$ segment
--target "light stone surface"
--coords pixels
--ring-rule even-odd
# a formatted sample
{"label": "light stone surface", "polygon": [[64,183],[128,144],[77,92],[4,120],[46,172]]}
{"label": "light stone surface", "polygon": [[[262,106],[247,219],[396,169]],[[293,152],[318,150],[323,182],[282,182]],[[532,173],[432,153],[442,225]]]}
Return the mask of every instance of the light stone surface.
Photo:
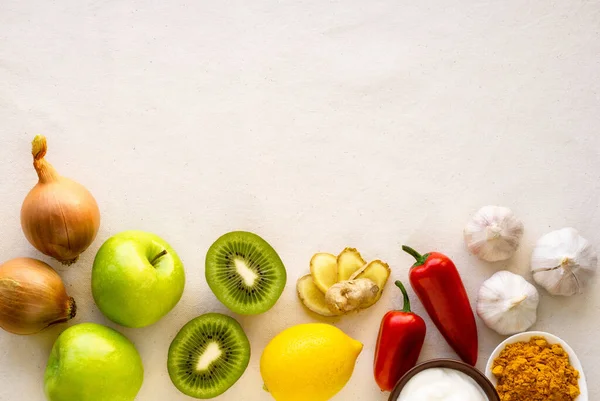
{"label": "light stone surface", "polygon": [[[115,327],[136,343],[145,364],[145,379],[138,401],[189,400],[172,386],[166,370],[167,348],[182,324],[209,310],[228,313],[209,290],[203,275],[205,251],[218,236],[230,230],[251,230],[261,235],[275,247],[288,268],[288,286],[275,308],[260,316],[238,317],[252,343],[252,360],[242,379],[218,400],[268,401],[258,370],[261,350],[276,333],[296,323],[322,321],[304,310],[295,295],[295,280],[307,273],[310,256],[317,251],[337,253],[347,246],[357,247],[367,259],[382,258],[393,268],[392,279],[406,280],[411,258],[399,250],[404,242],[421,251],[438,250],[454,258],[473,302],[480,284],[500,268],[528,275],[528,259],[536,239],[552,230],[572,225],[600,249],[600,2],[579,0],[452,0],[396,1],[386,0],[180,1],[83,0],[45,1],[1,0],[0,5],[0,182],[1,260],[30,255],[55,265],[81,308],[72,324],[93,321]],[[169,241],[186,264],[187,284],[181,303],[159,323],[144,329],[123,329],[107,321],[94,305],[90,291],[91,264],[97,248],[111,235],[126,229],[150,230]],[[20,203],[36,181],[29,152],[30,141],[37,132],[48,136],[50,160],[60,172],[88,186],[99,202],[103,219],[98,238],[75,266],[64,268],[35,251],[22,235],[19,220]],[[600,382],[594,379],[600,366],[600,284],[590,282],[584,295],[556,299],[543,292],[535,329],[552,332],[566,340],[580,356],[589,380],[590,400],[600,399]],[[43,370],[53,342],[66,325],[22,338],[0,331],[0,401],[43,401]],[[486,203],[508,206],[525,222],[525,236],[513,260],[492,264],[479,261],[466,251],[461,232],[470,215]],[[366,345],[351,379],[335,401],[386,401],[373,380],[372,362],[379,322],[386,311],[401,304],[399,293],[389,284],[380,303],[368,310],[333,323]],[[414,310],[425,318],[429,329],[421,358],[454,357],[411,291]],[[478,321],[480,338],[480,369],[501,338]]]}

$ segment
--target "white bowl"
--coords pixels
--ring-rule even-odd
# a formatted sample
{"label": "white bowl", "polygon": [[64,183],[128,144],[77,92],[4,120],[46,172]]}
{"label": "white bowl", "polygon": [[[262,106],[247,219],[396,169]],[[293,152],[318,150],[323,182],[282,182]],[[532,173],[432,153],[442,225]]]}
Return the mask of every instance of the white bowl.
{"label": "white bowl", "polygon": [[494,360],[498,357],[500,353],[507,345],[522,341],[529,341],[531,337],[538,336],[544,337],[550,344],[560,344],[569,356],[570,364],[579,372],[580,376],[578,382],[581,394],[576,399],[576,401],[588,401],[588,390],[582,366],[577,356],[573,350],[565,341],[554,335],[549,333],[538,331],[529,331],[511,336],[498,345],[491,355],[487,363],[485,370],[485,374],[492,383],[496,386],[498,381],[491,371]]}

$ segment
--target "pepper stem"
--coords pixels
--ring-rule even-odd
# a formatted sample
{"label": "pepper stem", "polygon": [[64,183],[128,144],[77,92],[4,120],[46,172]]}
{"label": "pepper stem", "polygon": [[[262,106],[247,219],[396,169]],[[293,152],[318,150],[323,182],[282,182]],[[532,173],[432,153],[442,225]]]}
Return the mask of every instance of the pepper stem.
{"label": "pepper stem", "polygon": [[395,285],[400,289],[403,295],[403,303],[404,301],[403,307],[401,311],[404,312],[411,312],[410,300],[408,296],[408,294],[402,282],[398,280],[396,282],[395,280]]}
{"label": "pepper stem", "polygon": [[424,263],[427,258],[427,255],[422,255],[412,248],[408,246],[404,245],[402,245],[402,250],[413,256],[416,260],[418,265],[420,265]]}
{"label": "pepper stem", "polygon": [[39,179],[40,183],[47,183],[52,182],[57,180],[59,176],[53,166],[44,159],[47,151],[47,145],[46,138],[42,135],[37,135],[32,142],[32,153],[34,160],[33,164]]}

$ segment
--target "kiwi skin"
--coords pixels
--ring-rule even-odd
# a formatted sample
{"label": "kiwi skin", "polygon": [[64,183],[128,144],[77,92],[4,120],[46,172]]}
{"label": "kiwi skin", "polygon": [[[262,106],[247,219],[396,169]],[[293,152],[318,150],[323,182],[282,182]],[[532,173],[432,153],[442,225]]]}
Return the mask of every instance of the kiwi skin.
{"label": "kiwi skin", "polygon": [[[176,388],[184,394],[194,398],[203,399],[210,399],[222,394],[235,384],[243,374],[248,366],[251,354],[251,349],[249,341],[241,325],[232,317],[217,313],[207,313],[192,320],[182,327],[172,342],[169,348],[167,366],[169,375]],[[222,352],[221,356],[204,371],[200,372],[194,368],[207,345],[212,342],[217,342]]]}
{"label": "kiwi skin", "polygon": [[[223,235],[214,242],[209,249],[206,256],[205,274],[208,285],[219,300],[233,312],[244,315],[253,315],[263,313],[273,307],[283,292],[286,284],[287,276],[285,267],[281,259],[273,247],[262,238],[254,233],[242,231],[235,231]],[[233,265],[235,258],[243,260],[258,276],[253,286],[246,285]]]}

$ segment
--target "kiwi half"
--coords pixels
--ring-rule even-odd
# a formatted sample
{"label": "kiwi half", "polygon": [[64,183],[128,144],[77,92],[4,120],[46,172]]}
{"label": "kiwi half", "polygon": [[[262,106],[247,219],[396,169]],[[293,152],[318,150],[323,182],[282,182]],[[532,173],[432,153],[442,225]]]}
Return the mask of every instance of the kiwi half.
{"label": "kiwi half", "polygon": [[260,314],[270,309],[277,301],[281,295],[285,286],[287,277],[286,271],[282,261],[274,249],[263,239],[257,235],[249,232],[238,231],[228,233],[222,236],[209,248],[206,258],[205,274],[208,284],[215,295],[224,305],[234,312],[246,315]]}
{"label": "kiwi half", "polygon": [[186,395],[200,399],[207,399],[215,397],[223,393],[233,385],[241,376],[247,368],[250,358],[250,345],[247,337],[239,323],[231,317],[216,313],[209,313],[200,316],[190,321],[181,329],[172,342],[169,349],[167,365],[170,378],[177,389]]}

